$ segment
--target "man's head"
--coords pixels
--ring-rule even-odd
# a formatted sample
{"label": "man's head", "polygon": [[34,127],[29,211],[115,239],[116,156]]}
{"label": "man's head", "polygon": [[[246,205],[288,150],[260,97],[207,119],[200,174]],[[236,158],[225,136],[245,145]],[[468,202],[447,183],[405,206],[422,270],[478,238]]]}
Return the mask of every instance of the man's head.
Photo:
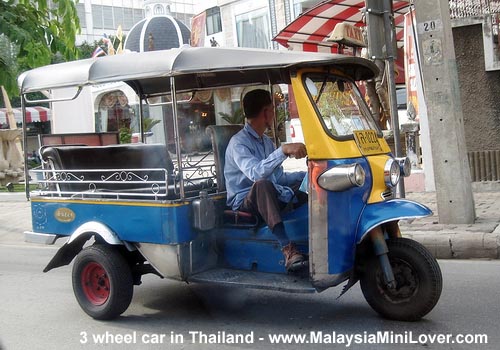
{"label": "man's head", "polygon": [[261,89],[256,89],[258,90],[253,90],[249,92],[244,96],[243,101],[243,110],[246,118],[251,119],[257,117],[261,113],[264,108],[272,107],[272,101],[270,93],[268,91]]}

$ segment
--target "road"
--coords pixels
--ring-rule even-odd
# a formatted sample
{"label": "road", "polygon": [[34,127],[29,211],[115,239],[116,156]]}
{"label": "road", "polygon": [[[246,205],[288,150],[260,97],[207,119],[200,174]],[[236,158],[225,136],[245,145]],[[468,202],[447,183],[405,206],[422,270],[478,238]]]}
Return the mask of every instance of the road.
{"label": "road", "polygon": [[[63,267],[45,274],[40,271],[56,251],[56,247],[27,245],[0,245],[0,349],[10,350],[25,349],[87,349],[102,348],[102,342],[107,343],[106,349],[350,349],[498,349],[500,342],[498,323],[500,319],[500,261],[440,261],[444,278],[443,294],[436,308],[420,322],[409,323],[388,321],[377,316],[365,302],[358,285],[339,299],[340,287],[317,294],[287,294],[278,292],[224,288],[201,285],[192,285],[160,279],[154,276],[145,276],[142,285],[136,288],[131,307],[118,319],[111,322],[94,321],[81,311],[73,295],[71,284],[71,267]],[[376,333],[422,343],[404,344],[357,344],[354,337],[352,346],[346,347],[349,337],[359,336],[358,340],[369,340]],[[307,335],[302,345],[297,338],[290,344],[272,344],[269,337],[281,334]],[[488,344],[458,345],[456,336],[468,335],[466,339],[479,334],[487,335]],[[228,344],[230,335],[239,334],[250,343]],[[450,334],[450,344],[434,344],[440,334]],[[211,344],[211,333],[218,344]],[[325,344],[333,339],[337,340],[337,344]],[[172,339],[177,340],[178,344],[172,344]]]}

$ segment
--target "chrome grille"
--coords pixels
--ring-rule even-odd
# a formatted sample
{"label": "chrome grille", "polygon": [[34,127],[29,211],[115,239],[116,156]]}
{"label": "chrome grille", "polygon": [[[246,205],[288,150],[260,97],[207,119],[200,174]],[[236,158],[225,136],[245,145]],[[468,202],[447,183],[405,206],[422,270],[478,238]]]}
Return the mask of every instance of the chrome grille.
{"label": "chrome grille", "polygon": [[386,191],[384,191],[381,195],[381,196],[384,200],[388,200],[394,198],[393,193],[391,189],[386,189]]}

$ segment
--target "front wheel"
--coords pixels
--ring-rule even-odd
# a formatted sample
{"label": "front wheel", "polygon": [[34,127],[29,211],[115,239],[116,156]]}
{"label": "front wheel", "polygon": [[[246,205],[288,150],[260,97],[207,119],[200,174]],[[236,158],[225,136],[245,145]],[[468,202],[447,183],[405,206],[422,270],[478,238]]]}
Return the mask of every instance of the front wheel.
{"label": "front wheel", "polygon": [[77,300],[82,309],[89,315],[95,319],[104,320],[112,319],[123,313],[129,307],[133,294],[133,280],[130,268],[124,257],[115,249],[106,245],[93,245],[82,250],[76,258],[73,267],[72,275],[73,289]]}
{"label": "front wheel", "polygon": [[382,316],[389,319],[405,321],[414,321],[418,320],[431,311],[438,301],[442,290],[442,277],[440,268],[437,262],[427,249],[417,242],[406,238],[397,238],[386,241],[389,251],[388,256],[395,277],[396,287],[391,289],[387,287],[384,281],[384,276],[377,257],[373,256],[367,264],[360,281],[362,292],[369,305]]}

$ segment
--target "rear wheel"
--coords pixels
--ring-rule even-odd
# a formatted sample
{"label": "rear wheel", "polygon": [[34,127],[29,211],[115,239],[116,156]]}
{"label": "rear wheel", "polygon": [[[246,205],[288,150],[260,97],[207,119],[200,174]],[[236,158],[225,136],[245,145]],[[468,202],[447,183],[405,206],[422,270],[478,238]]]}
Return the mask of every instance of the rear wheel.
{"label": "rear wheel", "polygon": [[427,249],[417,242],[404,238],[388,239],[387,244],[389,251],[388,256],[394,275],[396,283],[396,288],[387,288],[377,257],[373,256],[371,261],[367,263],[360,282],[363,294],[369,305],[382,316],[390,319],[406,321],[414,321],[418,320],[431,311],[439,299],[442,289],[442,277],[440,268],[437,262]]}
{"label": "rear wheel", "polygon": [[93,245],[82,250],[76,258],[73,266],[72,279],[74,293],[78,302],[81,307],[87,314],[96,319],[103,320],[113,319],[123,313],[128,307],[132,299],[133,291],[133,280],[130,268],[124,257],[115,249],[110,246],[104,245]]}

